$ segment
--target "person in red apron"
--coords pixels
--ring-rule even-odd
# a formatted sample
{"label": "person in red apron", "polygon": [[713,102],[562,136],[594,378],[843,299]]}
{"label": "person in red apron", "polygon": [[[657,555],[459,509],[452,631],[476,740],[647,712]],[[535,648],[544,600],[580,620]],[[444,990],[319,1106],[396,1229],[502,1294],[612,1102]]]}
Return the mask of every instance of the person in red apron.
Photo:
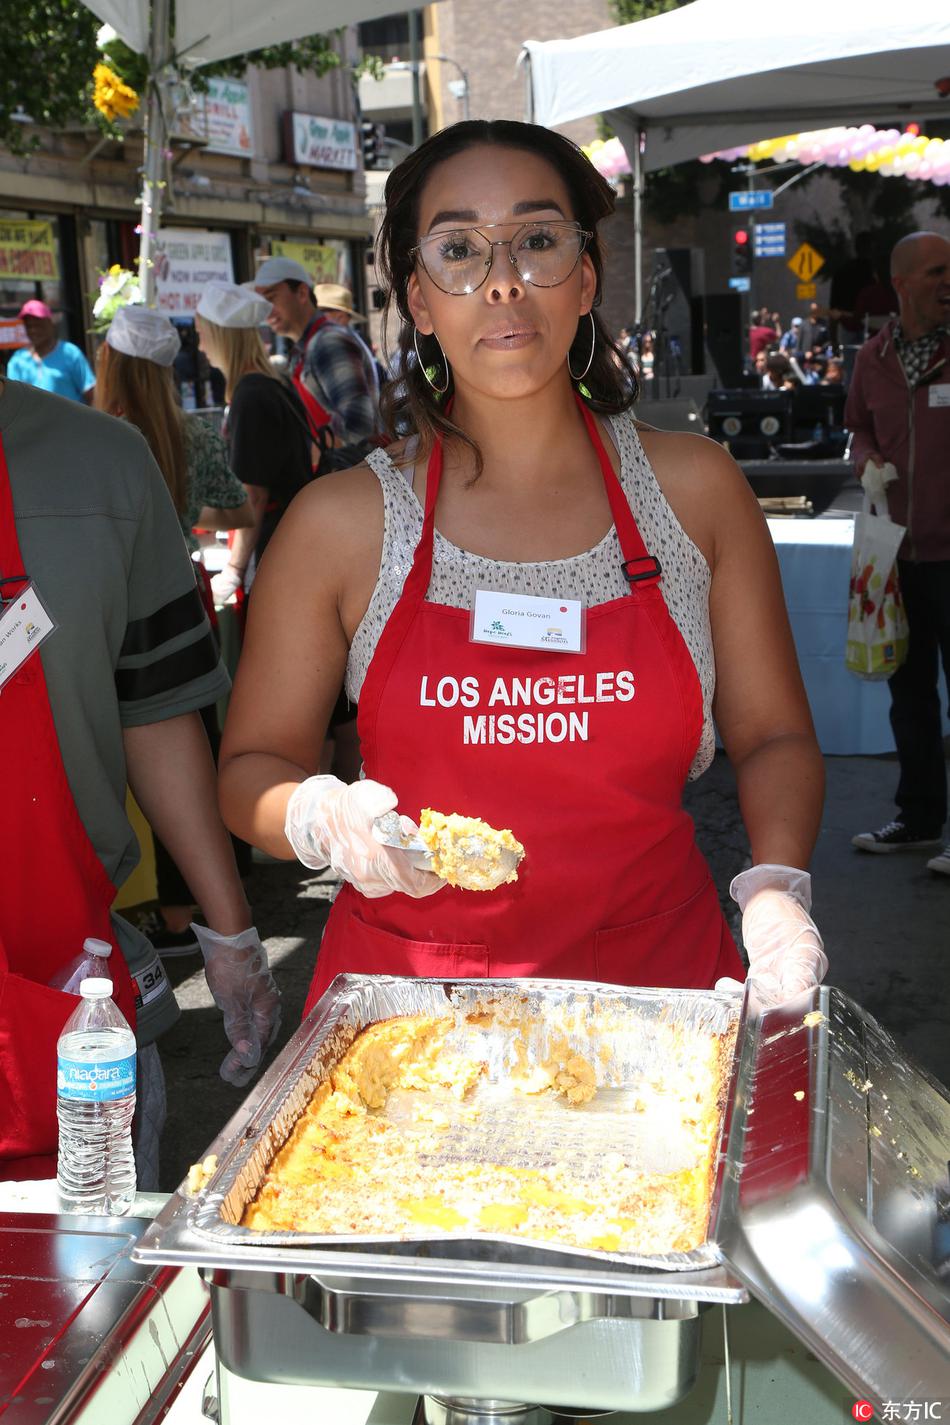
{"label": "person in red apron", "polygon": [[[379,384],[374,356],[361,338],[318,307],[311,277],[300,263],[284,257],[265,258],[254,278],[255,290],[273,305],[267,321],[276,334],[292,341],[288,371],[306,410],[311,430],[322,455],[317,467],[323,472],[352,464],[379,441]],[[322,295],[334,294],[320,306],[340,309],[340,294],[350,297],[347,289],[337,284],[320,284]],[[353,314],[352,298],[345,310]]]}
{"label": "person in red apron", "polygon": [[[190,646],[190,673],[163,688],[161,663],[147,667],[148,689],[106,661],[132,637],[140,659],[151,650],[148,618],[116,623],[113,616],[132,581],[122,557],[140,534],[156,559],[182,563],[154,587],[157,597],[190,570],[171,502],[141,440],[112,421],[15,384],[0,382],[0,738],[4,815],[0,821],[0,1082],[0,1179],[48,1177],[56,1172],[56,1041],[78,999],[48,985],[91,935],[113,945],[110,969],[117,1004],[132,1027],[159,990],[131,977],[110,909],[117,889],[103,863],[104,855],[128,867],[128,856],[103,831],[103,806],[118,795],[105,766],[125,757],[142,806],[181,853],[182,866],[200,885],[202,907],[221,932],[200,927],[209,987],[222,1010],[232,1047],[221,1073],[246,1084],[279,1020],[279,995],[272,981],[216,810],[210,760],[196,716],[161,716],[161,699],[199,697],[194,660],[203,657],[201,625],[185,607],[193,589],[158,608],[159,621],[177,608],[196,635]],[[48,547],[49,525],[62,522],[56,491],[69,488],[48,452],[65,448],[76,451],[77,469],[94,483],[87,538]],[[101,763],[74,796],[60,738],[67,725],[73,740],[72,776],[77,776],[75,729],[99,735],[113,726],[123,745],[106,748]],[[141,691],[151,698],[152,719],[119,725]],[[105,678],[93,691],[81,683],[86,651]],[[28,537],[18,525],[13,490],[33,518]],[[79,807],[92,814],[103,844],[94,845]],[[145,514],[153,493],[163,504],[164,519]],[[89,548],[114,569],[89,567]],[[7,446],[16,451],[15,488],[7,460]],[[74,609],[64,606],[69,588],[75,588]],[[103,541],[102,525],[116,531]]]}
{"label": "person in red apron", "polygon": [[[336,869],[345,883],[331,911],[306,1009],[340,971],[437,976],[550,976],[642,985],[701,987],[738,982],[745,973],[681,797],[703,730],[704,708],[696,665],[664,598],[660,551],[646,546],[595,412],[622,414],[635,399],[634,378],[593,312],[603,268],[595,225],[612,208],[611,192],[568,140],[526,124],[478,121],[440,132],[390,176],[381,243],[403,329],[400,342],[405,383],[390,405],[395,425],[414,421],[426,459],[404,455],[425,513],[402,590],[378,639],[358,701],[365,780],[349,785],[313,773],[330,692],[373,595],[365,568],[378,567],[384,517],[359,469],[322,482],[282,535],[283,580],[276,574],[258,587],[222,749],[221,802],[226,824],[273,853]],[[784,998],[819,981],[827,965],[810,910],[808,863],[821,812],[821,763],[789,636],[771,541],[746,482],[720,449],[696,438],[645,434],[643,443],[664,493],[711,567],[709,607],[718,672],[717,721],[736,769],[755,865],[733,883],[753,972],[772,998]],[[526,850],[516,881],[487,894],[449,888],[373,838],[373,818],[396,806],[413,820],[428,806],[511,828]],[[579,548],[601,547],[605,517],[615,533],[626,591],[600,603],[527,596],[527,574]],[[452,557],[445,540],[458,552],[473,550],[499,571],[465,608],[428,598],[435,560]]]}
{"label": "person in red apron", "polygon": [[[0,1063],[5,1083],[0,1099],[0,1159],[15,1159],[18,1179],[53,1176],[57,1141],[55,1085],[56,1044],[64,1023],[77,1005],[76,997],[47,987],[50,979],[73,958],[86,937],[94,936],[114,945],[110,963],[116,1003],[134,1029],[135,996],[131,978],[113,935],[109,912],[115,893],[81,821],[65,774],[41,661],[34,652],[0,689],[0,747],[18,749],[16,757],[4,758],[3,815],[0,819],[0,852],[5,890],[0,898]],[[0,438],[0,614],[28,613],[23,596],[30,586],[18,543],[6,460]]]}

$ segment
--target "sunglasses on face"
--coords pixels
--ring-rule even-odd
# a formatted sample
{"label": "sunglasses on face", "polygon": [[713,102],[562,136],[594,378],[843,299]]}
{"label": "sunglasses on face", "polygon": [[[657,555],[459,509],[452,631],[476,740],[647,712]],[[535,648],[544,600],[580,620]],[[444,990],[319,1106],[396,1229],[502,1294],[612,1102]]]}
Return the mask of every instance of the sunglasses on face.
{"label": "sunglasses on face", "polygon": [[509,238],[493,239],[487,235],[500,227],[511,228],[511,224],[489,224],[482,228],[469,227],[430,234],[410,250],[434,284],[447,295],[466,295],[477,290],[486,280],[492,267],[495,247],[507,248],[509,262],[521,280],[534,286],[549,288],[560,285],[572,274],[592,234],[582,229],[578,223],[564,220],[527,223],[519,226]]}

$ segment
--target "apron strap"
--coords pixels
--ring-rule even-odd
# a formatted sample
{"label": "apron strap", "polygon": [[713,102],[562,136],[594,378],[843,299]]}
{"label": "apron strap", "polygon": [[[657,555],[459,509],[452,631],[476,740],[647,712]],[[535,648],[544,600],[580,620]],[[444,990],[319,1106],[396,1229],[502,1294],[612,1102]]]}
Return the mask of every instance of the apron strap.
{"label": "apron strap", "polygon": [[622,570],[631,587],[642,584],[648,587],[659,582],[661,571],[659,560],[648,553],[626,496],[613,468],[592,413],[575,391],[575,399],[600,463],[606,490],[623,555]]}

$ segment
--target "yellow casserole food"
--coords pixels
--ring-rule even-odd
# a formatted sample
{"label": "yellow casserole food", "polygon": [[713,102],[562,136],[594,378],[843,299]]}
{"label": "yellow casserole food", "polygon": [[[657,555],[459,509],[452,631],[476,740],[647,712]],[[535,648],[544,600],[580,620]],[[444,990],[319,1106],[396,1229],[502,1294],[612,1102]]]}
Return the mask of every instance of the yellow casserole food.
{"label": "yellow casserole food", "polygon": [[[446,1043],[455,1026],[453,1018],[411,1014],[379,1022],[363,1030],[320,1086],[273,1160],[241,1224],[259,1231],[296,1231],[328,1236],[391,1236],[503,1234],[549,1244],[640,1255],[688,1251],[705,1241],[719,1130],[721,1087],[731,1045],[729,1036],[701,1038],[677,1046],[676,1068],[667,1081],[645,1082],[625,1097],[623,1132],[615,1133],[617,1118],[602,1068],[555,1038],[546,1060],[530,1065],[516,1039],[507,1081],[490,1080],[485,1062]],[[601,1132],[606,1148],[593,1154],[581,1148],[586,1128]],[[672,1141],[678,1146],[672,1157],[664,1148]],[[651,1158],[665,1168],[644,1168]]]}
{"label": "yellow casserole food", "polygon": [[451,885],[470,890],[491,890],[517,879],[518,864],[524,855],[524,847],[508,829],[495,829],[482,819],[441,812],[426,807],[420,814],[419,836],[432,856],[432,870]]}

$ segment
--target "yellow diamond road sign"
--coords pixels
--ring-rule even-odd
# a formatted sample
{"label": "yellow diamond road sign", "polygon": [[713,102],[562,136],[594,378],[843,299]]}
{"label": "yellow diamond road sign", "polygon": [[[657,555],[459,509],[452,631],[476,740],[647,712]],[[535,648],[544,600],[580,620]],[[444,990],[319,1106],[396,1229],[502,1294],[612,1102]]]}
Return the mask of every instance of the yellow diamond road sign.
{"label": "yellow diamond road sign", "polygon": [[788,260],[787,265],[798,278],[800,282],[810,282],[824,264],[824,258],[807,242],[801,244],[792,257]]}

